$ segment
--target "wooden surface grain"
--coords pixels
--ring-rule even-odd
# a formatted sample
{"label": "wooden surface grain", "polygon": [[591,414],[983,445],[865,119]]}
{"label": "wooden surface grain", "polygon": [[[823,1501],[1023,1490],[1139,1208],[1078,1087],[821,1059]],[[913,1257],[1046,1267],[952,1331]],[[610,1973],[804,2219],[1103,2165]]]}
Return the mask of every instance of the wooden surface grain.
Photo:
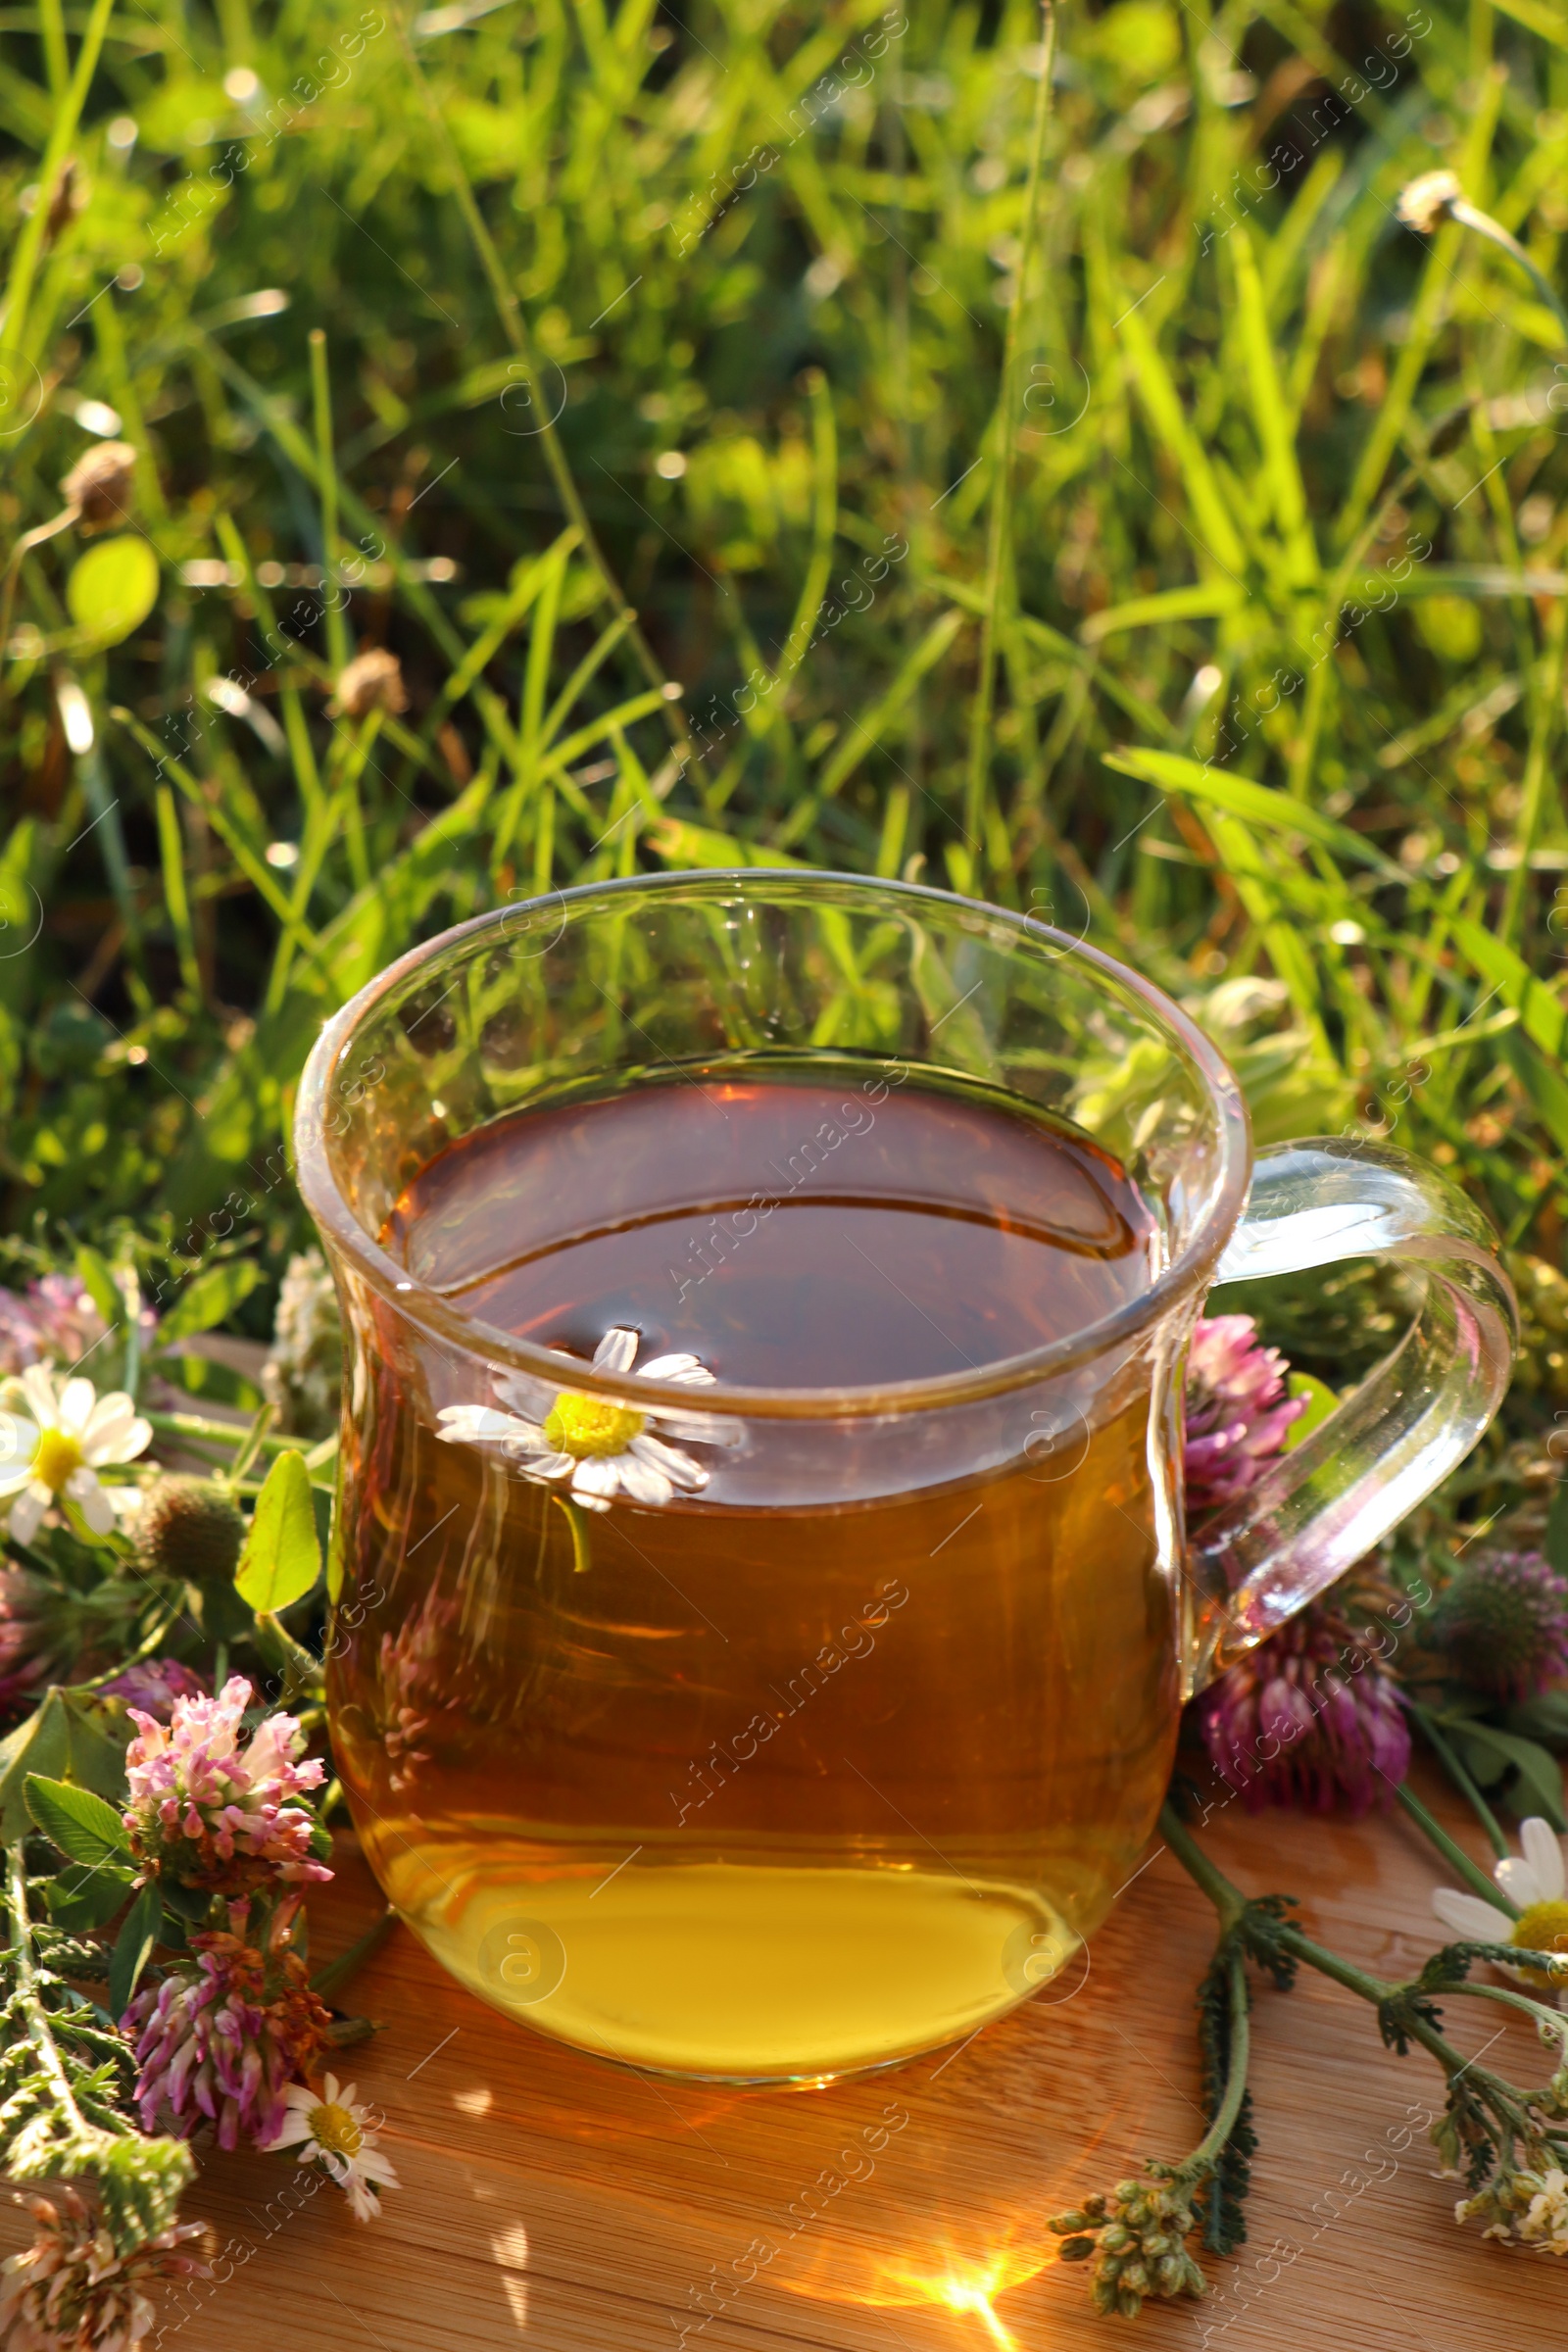
{"label": "wooden surface grain", "polygon": [[[1235,2263],[1209,2261],[1206,2302],[1149,2306],[1135,2328],[1092,2317],[1082,2271],[1056,2263],[1044,2216],[1153,2156],[1180,2156],[1202,2132],[1191,2000],[1212,1943],[1210,1907],[1157,1845],[1076,1971],[960,2048],[838,2089],[755,2093],[676,2086],[583,2058],[488,2010],[444,1977],[403,1930],[355,1983],[352,2002],[385,2030],[347,2057],[361,2093],[380,2107],[400,2180],[376,2225],[357,2226],[333,2188],[316,2193],[287,2159],[205,2151],[187,2210],[214,2223],[221,2249],[216,2283],[165,2311],[162,2345],[189,2352],[678,2352],[683,2322],[688,2352],[976,2352],[1143,2344],[1150,2351],[1350,2346],[1381,2352],[1556,2352],[1568,2345],[1568,2265],[1461,2232],[1420,2124],[1439,2086],[1431,2062],[1385,2052],[1366,2006],[1313,1975],[1288,1995],[1257,1989],[1252,2079],[1259,2135],[1249,2245]],[[1429,1898],[1444,1870],[1402,1815],[1355,1824],[1231,1808],[1210,1822],[1204,1841],[1247,1891],[1295,1891],[1307,1928],[1383,1975],[1410,1971],[1437,1940]],[[318,1958],[341,1948],[375,1914],[375,1888],[350,1841],[340,1840],[337,1883],[312,1901]],[[1521,2081],[1544,2073],[1529,2033],[1508,2024],[1491,2055]],[[1454,2001],[1449,2031],[1471,2054],[1495,2034],[1497,2010]],[[4,2251],[23,2241],[22,2217],[4,2209]]]}

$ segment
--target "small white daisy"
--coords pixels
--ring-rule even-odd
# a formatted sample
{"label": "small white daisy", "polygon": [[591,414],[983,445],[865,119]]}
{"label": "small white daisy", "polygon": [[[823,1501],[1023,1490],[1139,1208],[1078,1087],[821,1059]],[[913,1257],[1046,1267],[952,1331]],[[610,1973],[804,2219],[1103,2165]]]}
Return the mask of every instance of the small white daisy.
{"label": "small white daisy", "polygon": [[355,2100],[356,2084],[340,2087],[329,2072],[319,2092],[299,2083],[287,2085],[283,2094],[289,2110],[276,2135],[267,2144],[267,2153],[298,2144],[298,2163],[319,2162],[348,2198],[355,2217],[367,2222],[379,2217],[380,2207],[375,2186],[401,2186],[391,2162],[377,2150],[378,2132],[369,2125],[368,2108]]}
{"label": "small white daisy", "polygon": [[151,1425],[137,1414],[130,1395],[119,1391],[97,1398],[92,1381],[78,1376],[59,1380],[40,1364],[22,1372],[21,1385],[30,1416],[0,1413],[0,1510],[9,1502],[9,1527],[20,1542],[30,1542],[48,1508],[64,1500],[75,1506],[91,1532],[103,1536],[140,1507],[140,1490],[133,1486],[105,1486],[95,1474],[100,1468],[128,1463],[142,1453],[152,1438]]}
{"label": "small white daisy", "polygon": [[[537,1420],[484,1406],[454,1406],[441,1409],[439,1436],[447,1442],[494,1446],[518,1466],[523,1477],[546,1483],[567,1482],[570,1498],[581,1507],[603,1512],[617,1494],[651,1506],[667,1503],[677,1490],[696,1492],[708,1483],[710,1472],[664,1437],[675,1436],[710,1443],[725,1443],[723,1431],[710,1416],[641,1410],[569,1388],[555,1392],[515,1374],[496,1377],[495,1392],[509,1404],[534,1407]],[[714,1376],[692,1355],[672,1352],[636,1367],[636,1377],[695,1387],[712,1385]],[[633,1328],[613,1327],[601,1340],[592,1360],[592,1370],[621,1376],[633,1371],[640,1336]],[[578,1360],[559,1350],[566,1364]]]}
{"label": "small white daisy", "polygon": [[[1568,1952],[1568,1873],[1565,1869],[1565,1841],[1558,1838],[1544,1819],[1533,1817],[1521,1822],[1522,1855],[1502,1858],[1494,1867],[1494,1878],[1520,1912],[1517,1919],[1471,1893],[1443,1887],[1433,1893],[1433,1909],[1443,1924],[1464,1939],[1513,1945],[1545,1953]],[[1534,1989],[1557,1992],[1559,2007],[1568,2007],[1568,1981],[1540,1970],[1500,1965],[1506,1975]]]}

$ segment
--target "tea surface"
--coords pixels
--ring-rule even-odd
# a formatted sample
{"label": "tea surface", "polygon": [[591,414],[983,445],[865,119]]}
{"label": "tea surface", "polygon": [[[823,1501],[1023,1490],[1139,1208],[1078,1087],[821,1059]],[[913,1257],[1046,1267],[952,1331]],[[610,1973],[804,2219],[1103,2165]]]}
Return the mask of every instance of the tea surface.
{"label": "tea surface", "polygon": [[[444,1962],[476,1991],[545,2031],[635,2065],[734,2080],[808,2080],[897,2059],[972,2032],[1067,1963],[1131,1869],[1164,1788],[1176,1717],[1168,1585],[1156,1539],[1146,1378],[1059,1454],[853,1503],[814,1500],[808,1468],[788,1508],[746,1507],[714,1448],[710,1486],[652,1508],[623,1494],[574,1527],[553,1492],[487,1447],[437,1440],[409,1340],[392,1315],[360,1365],[345,1448],[344,1589],[331,1669],[336,1753],[368,1856],[395,1902]],[[585,1359],[612,1325],[640,1333],[640,1359],[689,1350],[726,1384],[794,1389],[949,1375],[1080,1330],[1150,1283],[1152,1223],[1133,1185],[1088,1139],[980,1097],[879,1082],[850,1063],[804,1078],[715,1076],[515,1115],[439,1154],[411,1184],[384,1236],[412,1272],[478,1319]]]}
{"label": "tea surface", "polygon": [[810,1389],[943,1376],[1010,1356],[1082,1330],[1149,1282],[1151,1232],[1146,1206],[1114,1161],[1078,1134],[996,1103],[858,1075],[835,1083],[714,1077],[518,1114],[450,1147],[423,1170],[397,1204],[384,1239],[413,1274],[479,1319],[533,1342],[587,1356],[612,1324],[639,1330],[644,1359],[674,1349],[693,1352],[725,1384]]}

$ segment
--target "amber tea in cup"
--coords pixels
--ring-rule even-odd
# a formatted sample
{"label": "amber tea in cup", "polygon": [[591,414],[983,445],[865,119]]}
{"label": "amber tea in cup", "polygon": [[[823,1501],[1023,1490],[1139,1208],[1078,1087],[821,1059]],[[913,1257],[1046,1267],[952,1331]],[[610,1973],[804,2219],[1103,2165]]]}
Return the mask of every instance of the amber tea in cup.
{"label": "amber tea in cup", "polygon": [[[1471,1210],[1435,1176],[1395,1154],[1299,1146],[1264,1161],[1240,1234],[1250,1165],[1240,1098],[1215,1051],[1145,983],[1042,927],[942,895],[835,877],[750,873],[598,887],[470,924],[393,967],[326,1030],[301,1095],[301,1170],[345,1293],[349,1335],[330,1692],[335,1755],[368,1856],[394,1903],[452,1973],[495,2004],[582,2048],[671,2074],[755,2082],[823,2080],[960,2038],[1054,1976],[1093,1931],[1135,1867],[1166,1784],[1182,1693],[1318,1590],[1437,1479],[1490,1416],[1507,1358],[1507,1295]],[[1180,1353],[1227,1242],[1227,1273],[1375,1251],[1420,1260],[1429,1282],[1403,1372],[1374,1383],[1189,1551],[1176,1483]]]}

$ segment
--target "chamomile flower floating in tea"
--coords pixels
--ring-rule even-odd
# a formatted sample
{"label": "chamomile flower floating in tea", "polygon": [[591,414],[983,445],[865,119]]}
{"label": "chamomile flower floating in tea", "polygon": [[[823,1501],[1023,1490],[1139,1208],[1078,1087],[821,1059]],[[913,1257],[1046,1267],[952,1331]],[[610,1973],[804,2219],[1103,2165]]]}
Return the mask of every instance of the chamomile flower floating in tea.
{"label": "chamomile flower floating in tea", "polygon": [[30,1542],[48,1510],[63,1503],[74,1505],[94,1535],[106,1535],[140,1506],[139,1487],[105,1485],[97,1476],[99,1469],[131,1463],[151,1443],[151,1425],[137,1414],[131,1396],[119,1391],[98,1398],[92,1382],[80,1376],[60,1381],[36,1363],[22,1373],[20,1384],[30,1417],[0,1413],[0,1508],[10,1498],[9,1531],[23,1543]]}
{"label": "chamomile flower floating in tea", "polygon": [[283,2093],[288,2111],[274,2138],[267,2143],[268,2152],[298,2144],[300,2164],[318,2163],[345,2193],[356,2219],[368,2222],[380,2216],[376,2186],[401,2186],[391,2162],[377,2149],[378,2133],[369,2124],[368,2108],[355,2100],[355,2083],[340,2089],[334,2075],[326,2074],[320,2091],[300,2083],[289,2084]]}
{"label": "chamomile flower floating in tea", "polygon": [[[1524,1819],[1520,1829],[1522,1854],[1497,1861],[1493,1875],[1505,1895],[1518,1909],[1518,1918],[1460,1889],[1439,1888],[1433,1894],[1433,1909],[1444,1925],[1465,1939],[1511,1945],[1536,1952],[1568,1954],[1568,1875],[1565,1871],[1564,1844],[1542,1817]],[[1568,2006],[1568,1980],[1536,1969],[1512,1967],[1499,1963],[1505,1974],[1535,1989],[1557,1992],[1559,2007]]]}
{"label": "chamomile flower floating in tea", "polygon": [[[539,1421],[482,1406],[449,1406],[439,1413],[443,1441],[495,1446],[528,1478],[545,1483],[566,1482],[571,1499],[581,1507],[603,1512],[619,1494],[648,1506],[668,1503],[677,1490],[695,1493],[708,1483],[710,1472],[656,1432],[711,1441],[710,1427],[704,1419],[637,1409],[589,1394],[564,1389],[556,1393]],[[650,1379],[685,1386],[712,1385],[714,1376],[691,1353],[665,1353],[636,1368],[639,1333],[618,1325],[605,1334],[591,1358],[593,1371]],[[497,1377],[495,1392],[510,1403],[537,1403],[551,1393],[518,1375]]]}

